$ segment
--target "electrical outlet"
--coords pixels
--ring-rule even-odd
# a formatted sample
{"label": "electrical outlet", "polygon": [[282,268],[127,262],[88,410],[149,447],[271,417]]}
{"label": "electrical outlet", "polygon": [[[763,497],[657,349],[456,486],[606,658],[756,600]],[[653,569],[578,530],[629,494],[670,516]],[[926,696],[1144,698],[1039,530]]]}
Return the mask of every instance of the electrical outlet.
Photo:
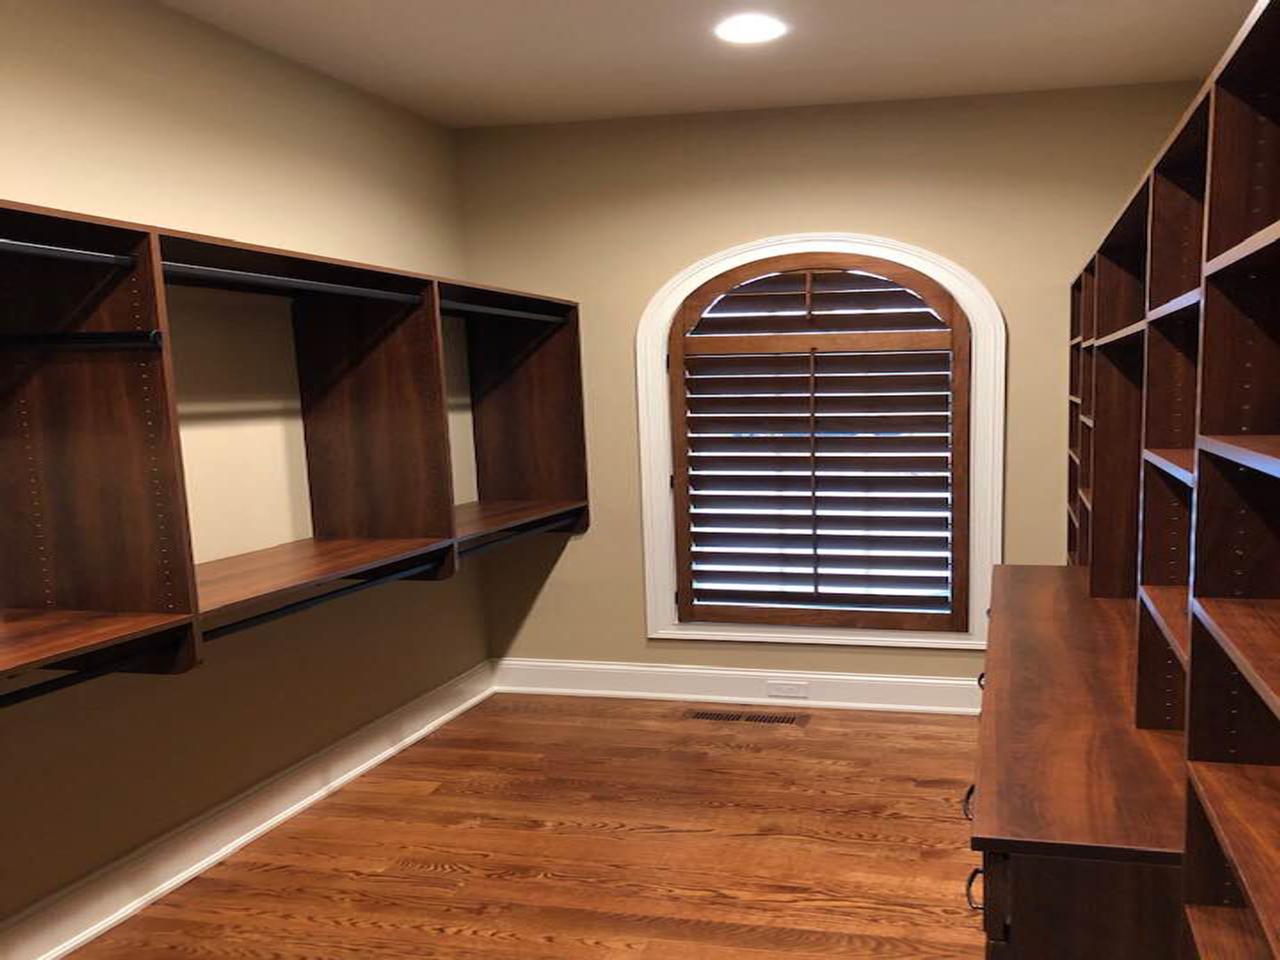
{"label": "electrical outlet", "polygon": [[803,699],[809,699],[809,683],[805,681],[770,680],[765,682],[768,697]]}

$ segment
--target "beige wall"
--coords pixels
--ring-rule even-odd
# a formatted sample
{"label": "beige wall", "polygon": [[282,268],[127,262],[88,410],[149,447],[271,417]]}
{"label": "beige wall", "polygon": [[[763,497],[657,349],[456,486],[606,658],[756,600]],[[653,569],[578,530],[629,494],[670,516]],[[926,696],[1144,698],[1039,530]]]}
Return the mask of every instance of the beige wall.
{"label": "beige wall", "polygon": [[1007,558],[1012,563],[1060,563],[1065,555],[1067,288],[1193,92],[1189,86],[1175,85],[473,131],[460,135],[467,265],[473,279],[564,294],[581,300],[593,522],[591,533],[570,545],[540,592],[534,587],[547,570],[535,544],[493,556],[486,571],[494,583],[531,585],[496,596],[495,647],[520,656],[959,676],[976,672],[980,658],[974,653],[646,641],[644,629],[634,353],[636,325],[648,300],[673,274],[713,252],[763,236],[804,231],[844,231],[882,235],[922,246],[960,263],[987,284],[1008,318]]}
{"label": "beige wall", "polygon": [[[407,115],[156,6],[115,0],[0,0],[0,130],[0,197],[435,273],[461,272],[450,137]],[[306,757],[478,662],[485,655],[473,575],[442,584],[406,583],[371,591],[209,644],[204,666],[179,678],[110,677],[0,712],[0,806],[5,868],[0,871],[0,917],[11,913]],[[309,527],[295,387],[289,383],[289,332],[274,301],[182,290],[172,300],[195,544],[203,559],[305,535]],[[227,339],[217,316],[227,310],[261,321],[240,340]]]}

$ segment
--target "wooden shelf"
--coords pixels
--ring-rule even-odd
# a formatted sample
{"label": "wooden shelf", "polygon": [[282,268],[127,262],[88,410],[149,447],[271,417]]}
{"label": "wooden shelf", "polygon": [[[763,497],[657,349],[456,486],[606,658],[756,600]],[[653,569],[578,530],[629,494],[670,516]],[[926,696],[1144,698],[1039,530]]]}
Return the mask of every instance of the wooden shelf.
{"label": "wooden shelf", "polygon": [[1144,585],[1139,587],[1139,596],[1151,613],[1169,645],[1185,668],[1190,659],[1189,595],[1187,586],[1166,586]]}
{"label": "wooden shelf", "polygon": [[1189,486],[1195,486],[1195,449],[1144,449],[1144,459],[1181,482]]}
{"label": "wooden shelf", "polygon": [[1273,955],[1268,948],[1265,936],[1251,910],[1245,907],[1190,905],[1186,906],[1186,918],[1199,960],[1270,960]]}
{"label": "wooden shelf", "polygon": [[190,623],[192,616],[154,613],[117,613],[53,609],[0,609],[0,675],[40,668],[66,659]]}
{"label": "wooden shelf", "polygon": [[469,552],[482,546],[531,532],[530,526],[539,531],[558,524],[569,525],[578,519],[588,504],[585,500],[565,501],[508,500],[504,501],[478,501],[457,505],[454,511],[456,534],[460,552]]}
{"label": "wooden shelf", "polygon": [[1236,599],[1196,598],[1193,602],[1195,613],[1260,697],[1276,715],[1280,716],[1280,627],[1280,599],[1240,600]]}
{"label": "wooden shelf", "polygon": [[1270,248],[1280,242],[1280,222],[1274,222],[1219,255],[1212,258],[1205,266],[1205,276],[1212,277],[1226,271],[1260,254],[1270,253]]}
{"label": "wooden shelf", "polygon": [[1092,489],[1087,487],[1082,487],[1079,492],[1079,497],[1083,505],[1092,511]]}
{"label": "wooden shelf", "polygon": [[1198,308],[1202,300],[1202,290],[1196,288],[1151,309],[1146,316],[1147,325],[1155,324],[1165,319],[1194,308]]}
{"label": "wooden shelf", "polygon": [[1271,950],[1280,954],[1280,844],[1275,843],[1280,834],[1280,767],[1249,764],[1190,762],[1188,766],[1191,781],[1222,849],[1232,864]]}
{"label": "wooden shelf", "polygon": [[1077,463],[1081,462],[1080,461],[1080,455],[1078,451],[1074,449],[1068,449],[1068,456]]}
{"label": "wooden shelf", "polygon": [[1082,402],[1082,397],[1075,395],[1069,395],[1068,398],[1069,402],[1079,404]]}
{"label": "wooden shelf", "polygon": [[1089,598],[1086,571],[1078,567],[998,566],[995,571],[993,604],[986,667],[988,692],[980,719],[980,754],[972,844],[974,849],[1177,864],[1182,854],[1185,775],[1181,737],[1175,732],[1138,730],[1133,723],[1131,640],[1136,606],[1132,601]]}
{"label": "wooden shelf", "polygon": [[420,559],[426,562],[431,555],[449,551],[453,541],[445,539],[318,539],[312,538],[195,565],[201,627],[211,629],[265,614],[289,604],[323,595],[339,581],[377,573],[378,569]]}
{"label": "wooden shelf", "polygon": [[1068,503],[1067,511],[1071,522],[1078,526],[1079,524],[1079,518],[1076,511],[1072,505]]}
{"label": "wooden shelf", "polygon": [[1147,320],[1143,319],[1130,324],[1121,329],[1096,339],[1092,344],[1096,347],[1101,347],[1116,343],[1145,333]]}
{"label": "wooden shelf", "polygon": [[1200,449],[1252,469],[1280,479],[1280,435],[1254,435],[1202,436],[1196,442]]}
{"label": "wooden shelf", "polygon": [[1083,414],[1079,417],[1082,423],[1092,429],[1095,425],[1095,421],[1093,416]]}

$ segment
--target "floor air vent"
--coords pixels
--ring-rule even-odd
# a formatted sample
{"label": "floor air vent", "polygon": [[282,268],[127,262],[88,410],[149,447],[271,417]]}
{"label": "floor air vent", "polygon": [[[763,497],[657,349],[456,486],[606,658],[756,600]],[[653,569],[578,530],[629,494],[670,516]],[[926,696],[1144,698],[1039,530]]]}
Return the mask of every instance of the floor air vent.
{"label": "floor air vent", "polygon": [[697,710],[686,711],[685,719],[725,722],[738,722],[764,724],[789,725],[802,725],[809,720],[807,716],[800,714],[791,714],[725,711]]}

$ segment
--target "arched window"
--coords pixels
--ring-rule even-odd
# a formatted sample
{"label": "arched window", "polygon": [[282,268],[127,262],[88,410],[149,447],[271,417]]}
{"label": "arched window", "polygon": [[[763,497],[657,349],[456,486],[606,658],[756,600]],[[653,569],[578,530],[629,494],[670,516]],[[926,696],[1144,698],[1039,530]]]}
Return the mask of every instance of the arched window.
{"label": "arched window", "polygon": [[751,262],[717,275],[686,296],[671,325],[668,344],[676,598],[679,621],[964,633],[969,627],[969,453],[970,327],[965,314],[945,287],[930,276],[895,261],[845,253],[797,253]]}

